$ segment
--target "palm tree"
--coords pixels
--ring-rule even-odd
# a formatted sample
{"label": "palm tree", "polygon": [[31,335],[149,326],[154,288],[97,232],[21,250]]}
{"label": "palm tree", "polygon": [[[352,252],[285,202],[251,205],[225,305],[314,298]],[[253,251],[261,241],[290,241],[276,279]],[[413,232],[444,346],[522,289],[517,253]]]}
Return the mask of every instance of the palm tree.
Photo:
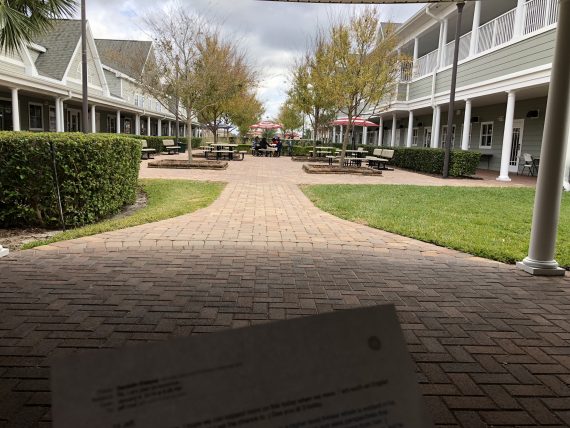
{"label": "palm tree", "polygon": [[77,0],[0,0],[0,50],[5,50],[9,52],[17,50],[22,43],[30,43],[36,35],[46,32],[51,28],[51,20],[54,19],[68,17],[72,15],[76,9]]}

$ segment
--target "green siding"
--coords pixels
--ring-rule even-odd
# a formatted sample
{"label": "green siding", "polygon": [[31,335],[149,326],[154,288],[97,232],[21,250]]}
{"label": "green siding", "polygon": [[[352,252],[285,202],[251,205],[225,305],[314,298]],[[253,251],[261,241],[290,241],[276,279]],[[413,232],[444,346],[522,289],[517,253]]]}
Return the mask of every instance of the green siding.
{"label": "green siding", "polygon": [[406,101],[407,95],[407,84],[400,84],[398,85],[397,100],[400,101]]}
{"label": "green siding", "polygon": [[[554,29],[505,47],[460,65],[458,69],[457,86],[461,87],[475,84],[550,63],[554,55],[555,35]],[[449,90],[451,78],[451,69],[448,69],[438,75],[436,86],[436,93],[444,92]]]}
{"label": "green siding", "polygon": [[409,84],[410,86],[409,96],[409,100],[413,100],[429,96],[431,95],[432,81],[432,75],[430,75],[422,78]]}

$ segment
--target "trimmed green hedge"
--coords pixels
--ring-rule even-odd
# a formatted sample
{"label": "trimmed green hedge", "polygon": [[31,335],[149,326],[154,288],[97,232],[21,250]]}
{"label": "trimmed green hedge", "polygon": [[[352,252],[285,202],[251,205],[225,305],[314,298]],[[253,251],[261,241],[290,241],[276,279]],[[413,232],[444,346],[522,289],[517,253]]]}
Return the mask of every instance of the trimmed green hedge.
{"label": "trimmed green hedge", "polygon": [[[396,147],[393,159],[391,163],[395,166],[421,172],[436,174],[442,174],[443,170],[444,156],[444,149],[416,148],[402,148]],[[449,176],[467,176],[474,175],[480,160],[480,153],[473,151],[452,150],[450,156]]]}
{"label": "trimmed green hedge", "polygon": [[[160,153],[164,151],[163,142],[165,140],[176,140],[175,136],[154,136],[134,135],[130,135],[130,137],[138,139],[146,140],[149,148],[154,148],[156,151],[156,153]],[[196,137],[192,137],[192,148],[198,148],[202,143],[202,138]],[[188,144],[188,137],[179,137],[178,140],[181,143]]]}
{"label": "trimmed green hedge", "polygon": [[135,202],[142,145],[137,140],[123,135],[107,134],[51,133],[11,132],[0,132],[0,227],[40,226],[59,227],[59,213],[55,189],[52,159],[49,142],[53,143],[66,226],[73,227],[93,223],[107,216],[117,213],[125,205]]}

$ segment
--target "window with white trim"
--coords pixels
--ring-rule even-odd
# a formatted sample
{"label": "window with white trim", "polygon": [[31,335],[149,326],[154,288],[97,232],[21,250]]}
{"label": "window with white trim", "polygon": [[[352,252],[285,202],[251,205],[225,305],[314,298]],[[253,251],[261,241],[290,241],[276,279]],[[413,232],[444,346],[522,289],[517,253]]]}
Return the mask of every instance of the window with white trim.
{"label": "window with white trim", "polygon": [[481,123],[481,127],[480,148],[491,148],[492,144],[493,128],[493,122],[484,122]]}
{"label": "window with white trim", "polygon": [[43,108],[42,104],[34,103],[29,103],[29,130],[34,131],[44,131],[43,120]]}
{"label": "window with white trim", "polygon": [[417,128],[413,128],[412,145],[412,146],[416,146],[418,145],[419,129]]}

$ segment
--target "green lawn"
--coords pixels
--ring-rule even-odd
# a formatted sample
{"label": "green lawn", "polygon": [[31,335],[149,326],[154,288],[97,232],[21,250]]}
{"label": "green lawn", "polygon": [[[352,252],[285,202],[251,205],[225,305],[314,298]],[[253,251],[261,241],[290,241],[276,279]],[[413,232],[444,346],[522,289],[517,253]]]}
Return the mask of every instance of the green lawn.
{"label": "green lawn", "polygon": [[[319,208],[339,217],[391,232],[488,258],[510,263],[521,260],[527,255],[535,190],[524,188],[482,188],[370,185],[319,185],[303,187],[303,191]],[[563,198],[559,228],[556,259],[561,266],[570,267],[570,196],[566,193]]]}
{"label": "green lawn", "polygon": [[60,233],[47,240],[37,241],[23,245],[23,250],[59,241],[73,239],[158,221],[193,212],[209,205],[218,197],[225,185],[224,183],[210,182],[201,182],[185,180],[175,180],[145,179],[138,182],[147,196],[147,206],[124,218],[105,220],[98,223]]}

